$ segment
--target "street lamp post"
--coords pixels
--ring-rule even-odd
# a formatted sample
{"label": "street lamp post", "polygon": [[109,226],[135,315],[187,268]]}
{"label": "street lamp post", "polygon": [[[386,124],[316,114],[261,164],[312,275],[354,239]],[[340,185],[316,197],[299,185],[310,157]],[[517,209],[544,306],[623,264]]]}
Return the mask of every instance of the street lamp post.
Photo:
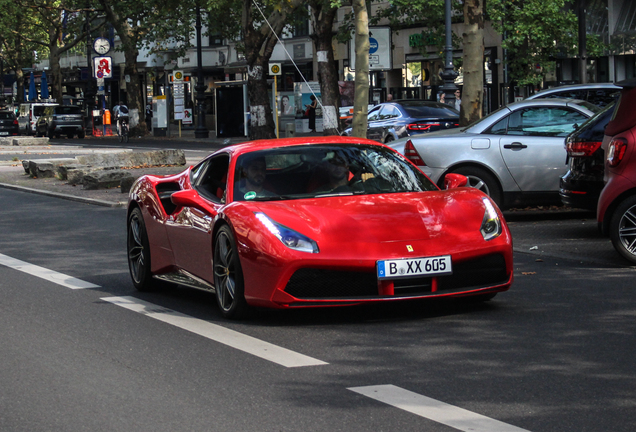
{"label": "street lamp post", "polygon": [[445,46],[444,50],[445,54],[445,64],[443,73],[441,75],[444,81],[442,88],[443,92],[445,95],[445,103],[455,107],[455,92],[458,87],[454,84],[457,74],[454,69],[452,55],[452,40],[451,17],[451,0],[445,0]]}
{"label": "street lamp post", "polygon": [[203,77],[202,61],[201,42],[201,18],[200,7],[197,1],[196,12],[196,27],[197,49],[197,85],[195,85],[197,106],[197,125],[195,131],[195,138],[206,138],[209,136],[209,132],[205,125],[205,113],[204,104],[205,98],[204,93],[205,87]]}
{"label": "street lamp post", "polygon": [[88,0],[86,3],[86,38],[87,50],[86,54],[87,62],[87,78],[86,89],[84,95],[85,100],[86,104],[86,114],[89,119],[91,115],[92,117],[92,112],[94,105],[95,90],[93,85],[92,72],[92,63],[91,48],[90,31],[89,8],[90,6]]}

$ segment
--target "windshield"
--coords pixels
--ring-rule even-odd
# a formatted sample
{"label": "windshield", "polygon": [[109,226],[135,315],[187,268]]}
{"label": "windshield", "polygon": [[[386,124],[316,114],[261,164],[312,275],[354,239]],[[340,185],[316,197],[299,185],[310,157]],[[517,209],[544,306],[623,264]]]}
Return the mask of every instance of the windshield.
{"label": "windshield", "polygon": [[286,147],[249,153],[240,156],[235,169],[234,200],[238,201],[257,200],[267,201],[271,200],[294,199],[347,195],[416,192],[437,190],[436,186],[425,176],[397,153],[385,147],[370,145],[340,144],[327,144]]}

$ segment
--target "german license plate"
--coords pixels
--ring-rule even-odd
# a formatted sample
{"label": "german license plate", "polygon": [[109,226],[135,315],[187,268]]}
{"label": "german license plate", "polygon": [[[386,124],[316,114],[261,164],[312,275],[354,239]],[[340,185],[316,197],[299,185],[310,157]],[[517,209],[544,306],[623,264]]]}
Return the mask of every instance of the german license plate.
{"label": "german license plate", "polygon": [[9,133],[10,132],[2,131],[1,130],[0,135],[8,135]]}
{"label": "german license plate", "polygon": [[447,275],[452,274],[452,270],[451,255],[421,258],[413,258],[390,260],[381,260],[377,262],[377,274],[379,279],[390,279],[406,277],[431,276]]}

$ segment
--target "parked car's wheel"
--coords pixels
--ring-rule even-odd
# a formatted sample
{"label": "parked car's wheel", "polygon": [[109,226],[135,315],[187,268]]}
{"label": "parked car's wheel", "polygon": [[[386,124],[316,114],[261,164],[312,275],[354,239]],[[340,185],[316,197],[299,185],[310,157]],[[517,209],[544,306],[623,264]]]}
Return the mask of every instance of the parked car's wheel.
{"label": "parked car's wheel", "polygon": [[636,264],[636,196],[631,196],[624,200],[616,209],[611,218],[609,230],[610,237],[614,247],[622,257]]}
{"label": "parked car's wheel", "polygon": [[214,246],[213,267],[214,265],[214,283],[216,294],[216,299],[222,315],[226,318],[242,318],[246,313],[248,307],[244,297],[244,283],[242,271],[235,240],[230,228],[223,225],[217,234]]}
{"label": "parked car's wheel", "polygon": [[48,128],[48,126],[46,127],[47,135],[50,139],[53,139],[55,136],[54,131]]}
{"label": "parked car's wheel", "polygon": [[394,138],[392,134],[388,134],[387,137],[386,137],[384,142],[385,144],[390,142],[395,140],[394,139]]}
{"label": "parked car's wheel", "polygon": [[82,139],[85,138],[85,133],[84,131],[80,131],[82,132],[78,133],[78,139]]}
{"label": "parked car's wheel", "polygon": [[131,213],[128,219],[127,240],[127,248],[129,269],[133,283],[137,290],[142,291],[152,291],[158,288],[157,282],[152,279],[151,268],[151,257],[147,233],[141,210],[136,207]]}
{"label": "parked car's wheel", "polygon": [[466,176],[468,179],[468,186],[476,188],[490,196],[495,203],[500,207],[503,203],[503,195],[497,179],[491,174],[482,168],[470,166],[455,168],[452,172]]}

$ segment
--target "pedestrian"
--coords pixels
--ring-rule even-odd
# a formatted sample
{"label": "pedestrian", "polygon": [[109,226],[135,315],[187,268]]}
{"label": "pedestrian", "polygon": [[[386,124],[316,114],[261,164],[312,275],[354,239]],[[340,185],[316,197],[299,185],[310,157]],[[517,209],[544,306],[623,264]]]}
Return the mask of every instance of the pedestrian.
{"label": "pedestrian", "polygon": [[393,96],[390,92],[387,96],[387,102],[391,101],[393,100]]}
{"label": "pedestrian", "polygon": [[439,102],[442,103],[446,103],[445,100],[445,93],[441,92],[439,96]]}
{"label": "pedestrian", "polygon": [[461,92],[458,88],[455,92],[455,107],[459,112],[461,105]]}
{"label": "pedestrian", "polygon": [[309,128],[311,132],[316,132],[315,128],[316,116],[317,100],[315,96],[311,94],[310,99],[311,99],[311,103],[307,105],[306,106],[308,111],[309,123]]}
{"label": "pedestrian", "polygon": [[146,108],[145,119],[146,125],[149,132],[152,130],[152,119],[153,115],[152,106],[151,104],[147,104]]}

